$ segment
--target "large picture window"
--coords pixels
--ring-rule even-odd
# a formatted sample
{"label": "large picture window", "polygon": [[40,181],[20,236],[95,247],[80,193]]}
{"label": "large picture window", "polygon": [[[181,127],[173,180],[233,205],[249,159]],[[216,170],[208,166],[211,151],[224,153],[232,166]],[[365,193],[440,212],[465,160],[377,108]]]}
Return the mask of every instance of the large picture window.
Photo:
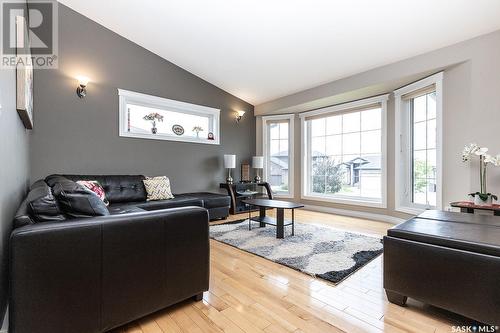
{"label": "large picture window", "polygon": [[262,118],[263,124],[264,172],[264,178],[271,186],[272,191],[278,196],[287,197],[293,197],[293,137],[294,115],[280,115],[278,116],[270,116]]}
{"label": "large picture window", "polygon": [[424,209],[441,208],[441,146],[442,74],[439,73],[399,89],[395,91],[396,117],[396,210],[416,215]]}
{"label": "large picture window", "polygon": [[385,108],[387,96],[383,96],[313,111],[301,114],[303,125],[303,142],[305,150],[303,183],[303,196],[307,199],[313,199],[355,204],[379,206],[385,205],[385,114]]}
{"label": "large picture window", "polygon": [[220,110],[208,107],[128,91],[123,90],[119,90],[120,110],[120,136],[148,139],[178,141],[209,144],[219,144],[220,140],[219,133],[219,116]]}

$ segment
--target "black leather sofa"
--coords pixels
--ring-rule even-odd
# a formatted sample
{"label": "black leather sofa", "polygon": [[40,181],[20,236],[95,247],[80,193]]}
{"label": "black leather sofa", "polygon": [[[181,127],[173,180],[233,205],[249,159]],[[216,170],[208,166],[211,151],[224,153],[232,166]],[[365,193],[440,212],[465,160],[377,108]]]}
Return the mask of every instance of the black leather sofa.
{"label": "black leather sofa", "polygon": [[454,312],[485,324],[500,325],[500,217],[436,211],[427,211],[422,214],[390,229],[384,239],[384,286],[389,302],[404,306],[408,297]]}
{"label": "black leather sofa", "polygon": [[[146,202],[147,195],[143,184],[144,176],[140,175],[135,176],[113,175],[100,176],[92,175],[64,175],[64,177],[73,181],[84,180],[97,180],[103,187],[110,202],[110,213],[114,214],[121,213],[123,209],[128,210],[132,206],[147,210],[163,209],[170,208],[190,206],[198,206],[206,208],[208,211],[210,220],[227,218],[229,214],[230,200],[230,196],[215,193],[203,192],[199,192],[175,194],[173,199],[157,201]],[[50,176],[45,179],[48,180]]]}
{"label": "black leather sofa", "polygon": [[[173,199],[154,201],[146,201],[147,195],[143,182],[146,176],[140,175],[50,175],[43,180],[39,180],[34,183],[28,194],[27,199],[35,192],[35,196],[40,196],[39,192],[44,190],[42,186],[54,187],[56,183],[62,180],[67,180],[75,182],[79,180],[96,180],[101,184],[106,193],[106,197],[110,204],[107,208],[107,212],[111,215],[116,215],[137,212],[191,206],[196,206],[206,208],[208,212],[210,220],[223,219],[227,218],[229,214],[230,202],[230,197],[222,194],[205,192],[199,192],[175,194]],[[25,200],[21,205],[16,214],[14,227],[36,223],[37,219],[29,210],[28,200]],[[60,219],[65,220],[68,216],[63,214]],[[52,216],[49,220],[54,220]]]}
{"label": "black leather sofa", "polygon": [[[229,208],[229,200],[227,196],[208,193],[193,193],[176,195],[175,199],[147,202],[145,189],[142,182],[143,176],[84,176],[71,175],[46,177],[46,181],[36,181],[18,211],[14,223],[16,227],[10,237],[10,297],[9,314],[10,332],[68,332],[81,333],[104,332],[183,300],[193,297],[200,300],[203,292],[209,289],[209,249],[208,226],[209,217],[224,217]],[[54,197],[51,187],[71,179],[76,180],[84,179],[98,180],[103,186],[110,204],[104,216],[82,217],[70,217],[64,209],[57,206],[60,199]],[[74,199],[85,203],[90,200],[76,192]]]}

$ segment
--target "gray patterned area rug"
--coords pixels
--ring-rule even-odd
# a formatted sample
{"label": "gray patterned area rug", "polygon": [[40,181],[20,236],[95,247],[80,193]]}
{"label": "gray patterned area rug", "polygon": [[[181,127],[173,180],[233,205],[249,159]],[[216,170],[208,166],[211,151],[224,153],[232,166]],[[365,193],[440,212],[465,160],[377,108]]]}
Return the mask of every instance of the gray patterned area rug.
{"label": "gray patterned area rug", "polygon": [[210,226],[210,237],[218,241],[225,243],[275,262],[334,283],[338,283],[373,259],[380,255],[383,249],[382,240],[379,238],[343,231],[320,225],[295,223],[295,235],[291,237],[291,227],[285,227],[285,239],[276,239],[276,228],[271,226],[260,228],[257,222],[252,222],[252,230],[248,230],[248,219],[215,225]]}

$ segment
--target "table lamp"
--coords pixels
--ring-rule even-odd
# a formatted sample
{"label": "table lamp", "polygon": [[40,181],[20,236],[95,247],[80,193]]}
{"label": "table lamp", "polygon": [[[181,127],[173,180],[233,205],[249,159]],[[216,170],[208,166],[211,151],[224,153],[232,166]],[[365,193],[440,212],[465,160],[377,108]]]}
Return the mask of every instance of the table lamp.
{"label": "table lamp", "polygon": [[263,156],[253,156],[252,159],[252,166],[254,169],[258,169],[256,171],[256,175],[254,179],[256,183],[260,183],[262,179],[261,178],[259,174],[259,169],[263,169],[264,163]]}
{"label": "table lamp", "polygon": [[227,170],[228,168],[228,178],[227,176],[226,181],[228,184],[232,184],[233,183],[233,179],[231,176],[231,169],[234,169],[236,166],[236,155],[224,155],[224,166]]}

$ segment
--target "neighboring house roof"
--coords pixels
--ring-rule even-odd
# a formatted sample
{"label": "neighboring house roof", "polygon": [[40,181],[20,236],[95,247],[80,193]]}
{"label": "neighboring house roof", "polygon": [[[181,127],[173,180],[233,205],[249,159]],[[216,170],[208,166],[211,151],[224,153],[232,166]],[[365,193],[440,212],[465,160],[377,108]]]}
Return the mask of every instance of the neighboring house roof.
{"label": "neighboring house roof", "polygon": [[288,161],[286,160],[282,160],[278,157],[271,157],[270,160],[270,162],[277,165],[282,169],[288,169]]}
{"label": "neighboring house roof", "polygon": [[357,157],[349,161],[344,163],[344,164],[349,165],[356,164],[358,165],[353,168],[356,170],[380,170],[381,168],[381,158],[378,156],[367,156],[363,157]]}
{"label": "neighboring house roof", "polygon": [[[354,164],[358,164],[352,169],[357,170],[381,170],[381,156],[365,156],[363,157],[357,157],[347,162],[341,163],[347,166],[353,165]],[[316,158],[325,157],[329,157],[322,153],[316,152],[318,151],[313,151],[313,157]],[[277,157],[272,157],[271,160],[272,160]],[[282,162],[284,161],[279,160]],[[288,164],[287,167],[288,169]]]}

